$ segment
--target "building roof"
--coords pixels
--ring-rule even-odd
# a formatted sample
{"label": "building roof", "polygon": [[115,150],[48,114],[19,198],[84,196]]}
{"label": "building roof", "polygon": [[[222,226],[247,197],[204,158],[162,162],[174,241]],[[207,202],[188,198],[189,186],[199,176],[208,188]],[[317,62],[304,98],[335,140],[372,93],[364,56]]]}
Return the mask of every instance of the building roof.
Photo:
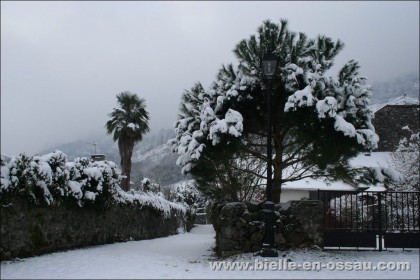
{"label": "building roof", "polygon": [[[292,182],[288,182],[281,186],[282,190],[288,190],[311,191],[323,190],[338,191],[354,191],[359,189],[347,183],[340,181],[330,182],[320,179],[307,178],[302,180]],[[350,165],[354,167],[390,167],[391,157],[391,153],[387,152],[375,152],[368,154],[361,154],[351,160],[350,161]],[[377,186],[370,186],[366,189],[362,189],[365,191],[384,191],[387,189],[382,185],[378,184]]]}
{"label": "building roof", "polygon": [[372,109],[375,113],[380,110],[384,107],[389,105],[390,106],[415,106],[415,105],[419,106],[420,102],[419,103],[419,99],[414,98],[413,98],[405,95],[401,96],[389,101],[390,102],[379,104],[375,104],[371,106]]}

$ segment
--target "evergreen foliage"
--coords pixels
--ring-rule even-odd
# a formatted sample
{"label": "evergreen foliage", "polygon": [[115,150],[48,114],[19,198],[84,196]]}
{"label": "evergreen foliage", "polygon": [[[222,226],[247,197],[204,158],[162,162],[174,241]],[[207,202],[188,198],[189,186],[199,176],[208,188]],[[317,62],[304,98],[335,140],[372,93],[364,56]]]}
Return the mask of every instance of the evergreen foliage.
{"label": "evergreen foliage", "polygon": [[[275,203],[280,200],[281,185],[286,182],[300,180],[307,177],[337,180],[345,178],[353,183],[354,174],[357,170],[351,170],[347,161],[362,151],[371,150],[377,147],[378,137],[371,122],[372,112],[369,108],[371,92],[365,78],[359,75],[360,65],[353,59],[343,66],[335,78],[325,76],[325,72],[333,66],[334,59],[345,45],[339,40],[335,41],[325,35],[310,39],[303,33],[296,33],[289,30],[287,20],[282,20],[277,24],[267,20],[257,30],[257,34],[240,41],[233,50],[238,60],[238,66],[223,65],[218,72],[217,77],[207,91],[199,82],[183,94],[178,119],[175,125],[176,137],[170,141],[173,151],[179,154],[177,164],[181,166],[184,173],[191,173],[197,181],[203,193],[212,188],[223,190],[235,189],[236,183],[243,186],[243,182],[235,182],[236,176],[228,176],[234,170],[239,170],[241,174],[253,174],[256,178],[265,179],[265,170],[260,166],[267,161],[265,150],[265,140],[267,133],[267,83],[262,74],[262,58],[265,53],[273,53],[278,57],[277,76],[272,80],[273,142],[273,151],[275,155],[273,162],[273,197]],[[223,199],[238,199],[227,193],[219,192]],[[241,164],[245,160],[256,163],[245,167]],[[219,177],[231,178],[224,182],[212,179]],[[374,177],[364,179],[373,183],[377,181]],[[367,174],[366,170],[358,170]]]}

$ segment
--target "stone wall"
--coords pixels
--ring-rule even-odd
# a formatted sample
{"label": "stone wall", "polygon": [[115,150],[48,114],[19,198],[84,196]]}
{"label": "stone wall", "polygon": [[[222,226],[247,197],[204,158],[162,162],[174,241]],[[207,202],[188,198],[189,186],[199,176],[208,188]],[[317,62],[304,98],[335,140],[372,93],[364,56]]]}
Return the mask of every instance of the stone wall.
{"label": "stone wall", "polygon": [[147,206],[141,207],[137,205],[114,205],[107,209],[93,209],[76,207],[52,206],[37,207],[28,204],[25,200],[16,198],[7,206],[1,207],[1,238],[0,259],[5,260],[17,257],[26,257],[70,249],[122,241],[148,239],[177,234],[180,229],[191,228],[192,217],[186,219],[185,214],[177,210],[173,210],[170,216],[165,217],[162,212]]}
{"label": "stone wall", "polygon": [[[231,203],[220,204],[214,207],[211,216],[216,233],[216,251],[219,256],[224,257],[235,254],[249,252],[256,252],[261,250],[264,233],[264,204],[256,204],[235,202]],[[277,249],[296,248],[315,246],[323,247],[323,206],[321,202],[317,200],[304,200],[300,201],[293,201],[289,203],[283,203],[274,206],[275,234],[275,241]]]}
{"label": "stone wall", "polygon": [[402,130],[402,127],[408,126],[413,132],[417,132],[419,129],[419,105],[387,105],[376,112],[372,122],[380,139],[376,151],[395,151],[400,141],[404,137],[410,137],[411,133],[407,131]]}

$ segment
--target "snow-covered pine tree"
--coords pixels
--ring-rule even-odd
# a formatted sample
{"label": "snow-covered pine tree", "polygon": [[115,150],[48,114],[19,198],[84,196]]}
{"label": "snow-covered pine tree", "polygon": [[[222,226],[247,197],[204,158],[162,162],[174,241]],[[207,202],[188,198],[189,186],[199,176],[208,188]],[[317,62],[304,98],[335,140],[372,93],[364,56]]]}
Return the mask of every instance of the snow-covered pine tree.
{"label": "snow-covered pine tree", "polygon": [[[170,141],[174,152],[179,154],[178,164],[182,167],[182,171],[200,177],[205,170],[209,173],[203,177],[209,179],[217,170],[211,170],[211,161],[215,165],[226,159],[234,159],[237,155],[266,163],[265,144],[267,116],[267,89],[266,82],[262,76],[262,58],[265,53],[274,53],[278,57],[277,76],[272,82],[273,134],[273,147],[275,155],[273,162],[273,201],[279,202],[282,183],[310,177],[325,178],[333,180],[343,179],[353,184],[358,173],[349,167],[348,160],[362,151],[374,149],[377,145],[378,138],[371,123],[372,113],[368,106],[370,102],[371,92],[365,78],[359,75],[359,64],[353,60],[344,65],[336,78],[328,77],[324,73],[332,67],[334,59],[344,46],[340,40],[335,41],[325,36],[319,36],[314,39],[308,39],[304,33],[297,33],[290,31],[286,20],[281,20],[280,25],[267,20],[258,29],[256,35],[251,35],[249,39],[240,41],[233,50],[238,60],[238,66],[226,65],[219,70],[216,81],[206,91],[199,83],[190,90],[184,93],[179,118],[175,124],[176,137]],[[242,171],[261,177],[265,177],[265,170],[249,168]],[[374,182],[375,177],[362,179]],[[365,175],[373,173],[359,169]]]}

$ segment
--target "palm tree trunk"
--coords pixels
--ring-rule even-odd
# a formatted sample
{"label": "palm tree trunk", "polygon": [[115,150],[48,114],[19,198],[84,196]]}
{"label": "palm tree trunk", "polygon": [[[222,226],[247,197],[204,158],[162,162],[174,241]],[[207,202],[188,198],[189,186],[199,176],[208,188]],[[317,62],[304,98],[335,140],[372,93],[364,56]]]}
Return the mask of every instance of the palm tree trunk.
{"label": "palm tree trunk", "polygon": [[121,161],[122,175],[127,176],[121,181],[121,186],[123,190],[128,191],[130,190],[131,168],[131,160],[134,144],[133,140],[127,137],[121,137],[118,141],[120,155]]}

